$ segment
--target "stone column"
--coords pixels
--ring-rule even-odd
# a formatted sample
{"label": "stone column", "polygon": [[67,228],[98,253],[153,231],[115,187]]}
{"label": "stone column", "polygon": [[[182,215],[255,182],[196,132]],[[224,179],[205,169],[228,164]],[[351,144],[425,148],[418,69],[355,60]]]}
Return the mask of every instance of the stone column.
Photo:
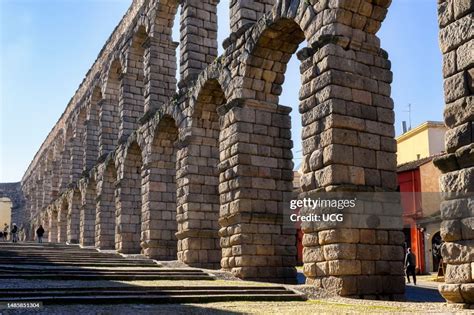
{"label": "stone column", "polygon": [[58,239],[58,221],[57,210],[53,207],[49,209],[50,215],[49,213],[48,231],[49,229],[48,241],[51,243],[56,243]]}
{"label": "stone column", "polygon": [[312,55],[301,54],[302,86],[300,92],[300,111],[302,115],[303,161],[301,181],[302,192],[300,199],[305,197],[318,198],[318,193],[331,192],[380,192],[375,196],[367,196],[367,202],[363,201],[359,193],[356,208],[332,211],[344,214],[344,222],[322,223],[302,223],[304,272],[307,277],[307,282],[339,295],[369,298],[376,296],[386,299],[401,297],[404,292],[403,261],[404,257],[401,212],[395,193],[396,187],[396,144],[395,140],[393,102],[390,96],[390,86],[392,75],[386,54],[381,49],[360,51],[344,48],[337,44],[338,38],[333,37],[330,44],[321,43],[322,47]]}
{"label": "stone column", "polygon": [[220,108],[219,112],[223,120],[220,135],[220,147],[221,161],[219,165],[220,177],[219,191],[220,195],[220,218],[219,218],[222,253],[221,265],[223,269],[231,271],[234,275],[247,280],[254,280],[291,283],[296,281],[296,232],[294,228],[284,229],[283,224],[283,214],[285,195],[292,192],[293,167],[291,150],[292,146],[291,133],[290,108],[284,106],[243,99],[234,101]]}
{"label": "stone column", "polygon": [[67,215],[68,209],[67,204],[64,204],[64,202],[60,202],[61,205],[58,210],[58,240],[56,240],[60,243],[65,243],[67,240]]}
{"label": "stone column", "polygon": [[219,212],[219,196],[218,192],[219,178],[217,168],[219,162],[217,148],[218,135],[209,134],[214,130],[208,130],[207,136],[203,135],[190,137],[180,144],[182,148],[178,152],[177,182],[178,186],[177,206],[178,238],[178,259],[190,266],[205,268],[218,268],[220,264],[221,252],[218,232],[220,228],[218,224]]}
{"label": "stone column", "polygon": [[119,134],[119,143],[123,143],[132,132],[138,128],[138,120],[144,112],[143,83],[143,71],[141,71],[141,75],[134,73],[125,73],[120,76],[120,82],[119,115],[120,119]]}
{"label": "stone column", "polygon": [[71,183],[77,183],[82,174],[84,167],[84,142],[86,127],[86,108],[80,108],[76,115],[74,123],[72,141],[71,145],[70,180]]}
{"label": "stone column", "polygon": [[447,263],[445,275],[445,283],[439,285],[440,292],[449,302],[456,303],[474,304],[474,152],[474,104],[473,99],[474,83],[474,27],[473,22],[474,2],[469,0],[464,1],[440,0],[438,4],[439,32],[440,45],[443,56],[443,68],[445,103],[444,120],[448,130],[445,136],[445,142],[446,154],[434,160],[435,165],[441,170],[440,187],[444,200],[441,205],[441,236],[445,242],[442,248],[443,263]]}
{"label": "stone column", "polygon": [[115,245],[116,250],[125,254],[141,254],[141,247],[142,205],[142,188],[143,166],[141,149],[135,141],[127,148],[121,147],[129,152],[124,153],[122,168],[119,175],[120,179],[116,186],[116,194],[117,198],[116,203],[116,222]]}
{"label": "stone column", "polygon": [[[119,129],[120,121],[118,108],[118,96],[112,96],[113,98],[117,97],[117,99],[107,98],[102,99],[98,104],[99,108],[99,152],[98,156],[103,157],[116,148],[117,142],[119,134]],[[109,80],[107,84],[111,85],[113,80]],[[113,89],[110,86],[109,89]],[[117,89],[119,88],[117,85]]]}
{"label": "stone column", "polygon": [[72,143],[73,138],[67,138],[66,136],[65,141],[64,148],[61,154],[60,159],[60,167],[59,192],[61,193],[65,191],[68,186],[70,182],[70,177],[71,165],[70,167],[71,159],[71,150],[73,142]]}
{"label": "stone column", "polygon": [[117,180],[117,176],[113,160],[108,163],[104,163],[99,166],[98,173],[102,175],[97,180],[97,209],[95,224],[95,246],[100,249],[114,249],[115,225],[115,185]]}
{"label": "stone column", "polygon": [[81,200],[81,192],[77,189],[72,189],[67,192],[68,204],[67,227],[67,242],[70,243],[77,244],[79,241],[80,216]]}
{"label": "stone column", "polygon": [[85,178],[80,181],[81,198],[80,219],[80,228],[79,241],[80,245],[85,246],[89,246],[94,245],[95,241],[95,229],[96,207],[96,185],[95,181],[89,178]]}
{"label": "stone column", "polygon": [[238,0],[229,0],[230,10],[230,26],[231,32],[236,32],[240,29],[245,25],[249,24],[251,25],[257,22],[266,12],[270,11],[275,4],[276,4],[276,0],[258,0],[254,1]]}
{"label": "stone column", "polygon": [[98,102],[100,99],[100,92],[94,92],[89,98],[88,102],[89,102],[87,110],[87,118],[85,122],[84,134],[82,148],[83,146],[83,170],[86,171],[91,169],[95,164],[97,162],[99,149],[99,121]]}
{"label": "stone column", "polygon": [[161,36],[157,34],[158,37],[148,37],[143,46],[145,48],[144,57],[144,82],[145,112],[155,109],[168,102],[171,97],[176,93],[176,72],[177,68],[176,57],[176,49],[178,44],[167,39],[163,41]]}
{"label": "stone column", "polygon": [[217,56],[217,5],[220,0],[183,0],[181,10],[180,61],[180,86],[185,85],[196,78],[201,71],[215,60]]}

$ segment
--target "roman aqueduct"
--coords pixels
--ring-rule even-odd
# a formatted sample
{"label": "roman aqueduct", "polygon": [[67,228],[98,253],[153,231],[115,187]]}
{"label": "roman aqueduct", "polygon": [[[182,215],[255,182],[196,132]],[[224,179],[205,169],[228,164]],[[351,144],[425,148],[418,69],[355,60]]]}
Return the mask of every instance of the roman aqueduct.
{"label": "roman aqueduct", "polygon": [[[68,242],[131,254],[140,253],[159,260],[179,260],[191,266],[224,269],[243,279],[290,282],[295,278],[296,232],[282,224],[284,196],[292,191],[293,173],[290,108],[279,104],[287,64],[301,42],[307,40],[308,46],[299,51],[301,79],[299,111],[301,115],[304,159],[301,192],[350,190],[365,191],[394,191],[396,187],[396,150],[393,103],[390,97],[391,65],[377,35],[392,0],[230,0],[231,35],[223,44],[225,52],[217,56],[217,0],[135,0],[113,32],[62,115],[38,151],[22,179],[22,189],[26,200],[24,230],[30,240],[37,225],[44,224],[50,242]],[[437,166],[442,169],[441,190],[458,193],[446,195],[442,206],[444,247],[443,254],[448,266],[445,284],[439,289],[449,301],[474,303],[474,246],[472,193],[474,185],[473,42],[473,0],[438,0],[440,34],[446,102],[445,121],[449,129],[446,139],[446,155],[437,159]],[[401,214],[398,208],[381,208],[372,213],[360,208],[357,223],[333,227],[304,226],[304,267],[307,283],[345,295],[396,297],[404,292]],[[176,78],[178,43],[172,41],[172,25],[180,8],[179,83]]]}

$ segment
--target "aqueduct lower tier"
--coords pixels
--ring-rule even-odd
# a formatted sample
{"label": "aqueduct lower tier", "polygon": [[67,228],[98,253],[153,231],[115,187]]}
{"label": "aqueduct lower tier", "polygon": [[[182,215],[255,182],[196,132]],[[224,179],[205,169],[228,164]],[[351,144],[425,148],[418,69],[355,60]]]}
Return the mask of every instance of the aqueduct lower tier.
{"label": "aqueduct lower tier", "polygon": [[[32,239],[34,228],[42,222],[52,242],[77,242],[123,253],[141,253],[160,260],[179,259],[187,265],[228,270],[241,278],[287,282],[295,281],[296,232],[283,224],[284,197],[292,191],[293,167],[289,108],[278,103],[288,61],[305,39],[309,46],[299,51],[301,79],[299,109],[302,118],[303,168],[301,196],[320,191],[367,191],[390,192],[396,189],[396,143],[394,139],[394,105],[390,95],[391,72],[388,57],[376,35],[386,15],[391,0],[286,0],[230,1],[231,35],[224,43],[225,53],[217,57],[217,0],[142,0],[134,2],[107,42],[65,111],[44,142],[22,179],[22,188],[26,201],[24,230]],[[470,303],[474,301],[474,276],[473,189],[474,185],[473,68],[473,0],[438,0],[440,35],[445,87],[446,155],[437,159],[437,165],[444,173],[439,184],[446,197],[442,207],[443,256],[448,264],[445,284],[439,288],[448,301]],[[396,297],[404,292],[401,213],[398,206],[366,209],[362,207],[352,214],[357,220],[331,226],[304,226],[304,269],[308,283],[344,295]],[[178,43],[172,42],[171,29],[179,7],[181,16],[180,39],[180,82],[176,81],[177,62],[175,52]]]}

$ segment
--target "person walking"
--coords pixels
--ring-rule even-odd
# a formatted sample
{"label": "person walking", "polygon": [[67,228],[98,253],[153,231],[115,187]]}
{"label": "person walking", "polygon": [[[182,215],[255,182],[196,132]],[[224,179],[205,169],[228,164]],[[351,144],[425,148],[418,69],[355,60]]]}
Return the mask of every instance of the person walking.
{"label": "person walking", "polygon": [[18,228],[16,224],[14,223],[13,223],[11,231],[12,242],[14,243],[18,242]]}
{"label": "person walking", "polygon": [[4,226],[3,233],[3,237],[4,241],[7,241],[8,237],[8,233],[9,227],[7,223],[5,223]]}
{"label": "person walking", "polygon": [[38,243],[42,243],[42,239],[45,231],[44,230],[41,224],[36,231],[36,232],[38,239]]}
{"label": "person walking", "polygon": [[407,251],[405,259],[406,276],[409,284],[410,282],[410,275],[412,275],[414,285],[416,285],[416,255],[411,252],[411,248],[407,248]]}

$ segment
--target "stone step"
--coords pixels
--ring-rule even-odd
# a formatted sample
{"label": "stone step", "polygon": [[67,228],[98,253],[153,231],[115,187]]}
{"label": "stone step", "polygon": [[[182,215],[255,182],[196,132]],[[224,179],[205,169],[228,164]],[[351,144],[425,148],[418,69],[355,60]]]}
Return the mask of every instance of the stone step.
{"label": "stone step", "polygon": [[201,293],[203,294],[184,295],[180,294],[172,295],[163,295],[155,294],[145,295],[141,294],[133,295],[85,296],[33,296],[14,298],[0,298],[0,302],[41,302],[45,305],[56,304],[146,304],[171,304],[194,303],[228,302],[233,301],[305,301],[304,297],[293,293],[283,294],[264,294],[232,294],[226,293],[214,294]]}
{"label": "stone step", "polygon": [[65,288],[42,288],[0,289],[0,302],[6,301],[13,302],[29,301],[30,302],[42,302],[45,304],[71,304],[75,303],[94,304],[131,303],[137,304],[142,303],[202,303],[224,301],[300,301],[305,300],[304,296],[280,286],[164,286],[150,287],[130,286],[122,287],[101,287],[89,288],[85,287]]}
{"label": "stone step", "polygon": [[140,274],[130,273],[126,274],[104,273],[68,273],[64,274],[52,273],[34,273],[30,274],[0,273],[0,279],[30,279],[67,280],[80,280],[84,281],[107,280],[135,281],[144,280],[213,280],[213,278],[205,273],[199,274],[166,273],[158,274]]}
{"label": "stone step", "polygon": [[[161,266],[155,263],[125,262],[121,261],[117,262],[98,262],[64,261],[31,261],[17,261],[13,264],[20,265],[48,266],[54,265],[61,266],[78,266],[76,267],[82,266],[87,267],[85,266],[92,267],[153,267],[158,268]],[[0,265],[12,264],[12,261],[0,261]]]}

